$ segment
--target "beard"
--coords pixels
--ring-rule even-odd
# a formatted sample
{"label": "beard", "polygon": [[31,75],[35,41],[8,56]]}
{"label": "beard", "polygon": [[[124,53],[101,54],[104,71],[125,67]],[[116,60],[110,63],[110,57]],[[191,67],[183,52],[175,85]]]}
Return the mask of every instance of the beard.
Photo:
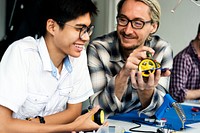
{"label": "beard", "polygon": [[[119,39],[120,44],[122,49],[125,51],[132,51],[137,48],[141,46],[142,45],[144,44],[140,41],[139,40],[138,36],[134,36],[131,34],[127,34],[123,31],[122,31],[120,32],[119,32],[118,36],[120,36]],[[133,42],[133,43],[127,41],[124,39],[137,40],[137,42]]]}
{"label": "beard", "polygon": [[131,53],[136,49],[141,46],[143,45],[141,44],[133,44],[129,46],[124,45],[123,42],[119,41],[120,43],[119,42],[120,46],[119,44],[120,49],[120,53],[122,54],[124,59],[126,60],[130,53]]}
{"label": "beard", "polygon": [[126,47],[123,46],[123,49],[127,51],[132,51],[136,49],[141,46],[143,45],[141,44],[133,44],[132,46]]}

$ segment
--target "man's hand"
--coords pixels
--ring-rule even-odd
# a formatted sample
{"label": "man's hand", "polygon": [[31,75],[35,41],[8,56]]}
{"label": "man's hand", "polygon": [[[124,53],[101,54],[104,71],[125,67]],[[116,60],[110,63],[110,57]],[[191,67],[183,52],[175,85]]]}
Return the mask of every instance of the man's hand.
{"label": "man's hand", "polygon": [[130,74],[134,71],[135,74],[138,70],[138,65],[142,59],[146,58],[147,57],[146,52],[147,51],[148,51],[153,54],[154,54],[154,50],[151,48],[146,46],[142,46],[137,48],[131,52],[126,60],[126,61],[123,67],[119,73],[118,74],[115,81],[115,93],[118,99],[121,100],[122,96],[123,96],[125,91],[126,91],[128,85],[128,81],[131,75],[133,74]]}
{"label": "man's hand", "polygon": [[149,77],[144,77],[142,76],[142,72],[137,71],[133,70],[131,75],[131,79],[132,85],[134,89],[137,89],[138,94],[140,101],[142,104],[142,108],[144,108],[148,106],[150,104],[151,100],[152,97],[155,89],[158,84],[159,80],[160,80],[161,76],[169,76],[170,74],[170,70],[166,70],[166,72],[162,73],[161,74],[161,70],[157,69],[155,74],[150,73]]}
{"label": "man's hand", "polygon": [[[74,131],[90,131],[98,129],[100,126],[101,125],[99,125],[93,121],[92,120],[92,116],[98,111],[100,107],[98,106],[97,106],[93,108],[88,112],[83,115],[79,116],[74,122],[72,122],[73,127],[75,127]],[[103,126],[107,126],[108,124],[106,121],[103,125]]]}

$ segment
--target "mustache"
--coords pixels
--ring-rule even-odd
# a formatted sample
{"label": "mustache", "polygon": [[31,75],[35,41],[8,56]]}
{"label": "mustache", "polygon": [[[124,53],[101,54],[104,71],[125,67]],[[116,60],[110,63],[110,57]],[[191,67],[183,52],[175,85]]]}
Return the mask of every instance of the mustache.
{"label": "mustache", "polygon": [[137,38],[138,37],[131,35],[133,34],[127,34],[123,31],[120,32],[120,33],[124,38],[133,39]]}

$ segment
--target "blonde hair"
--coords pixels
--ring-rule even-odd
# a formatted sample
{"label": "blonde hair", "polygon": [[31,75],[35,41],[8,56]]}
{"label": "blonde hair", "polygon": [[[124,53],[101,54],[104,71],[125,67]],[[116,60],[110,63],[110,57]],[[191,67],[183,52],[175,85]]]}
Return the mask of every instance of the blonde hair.
{"label": "blonde hair", "polygon": [[[149,13],[150,16],[153,23],[157,23],[157,28],[158,30],[160,23],[161,11],[160,2],[159,4],[158,0],[135,0],[135,1],[144,3],[144,4],[148,6],[150,10]],[[123,3],[127,0],[120,0],[117,7],[118,15],[120,14],[122,6],[123,6]],[[153,38],[150,36],[154,33],[152,33],[148,36],[147,41],[149,41]],[[154,32],[155,33],[157,30]]]}
{"label": "blonde hair", "polygon": [[[137,1],[142,2],[147,5],[150,9],[150,13],[149,11],[152,21],[154,22],[152,23],[157,23],[157,29],[159,28],[160,22],[161,12],[161,8],[159,3],[158,0],[134,0]],[[147,41],[153,40],[152,39],[152,34],[154,34],[157,30],[155,31],[155,32],[150,34],[147,39]]]}
{"label": "blonde hair", "polygon": [[[145,4],[150,8],[150,13],[149,11],[152,20],[153,22],[157,22],[159,26],[161,14],[161,10],[160,5],[158,1],[159,0],[134,0],[137,1],[141,2]],[[118,12],[118,16],[120,14],[122,6],[123,6],[123,3],[127,0],[120,0],[118,4],[118,9],[117,7]]]}

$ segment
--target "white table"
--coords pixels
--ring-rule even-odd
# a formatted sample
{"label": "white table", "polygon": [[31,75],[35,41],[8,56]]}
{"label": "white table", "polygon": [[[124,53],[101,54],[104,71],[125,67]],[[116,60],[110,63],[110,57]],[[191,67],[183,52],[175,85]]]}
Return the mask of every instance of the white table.
{"label": "white table", "polygon": [[[130,128],[138,126],[137,125],[137,124],[129,122],[122,121],[110,119],[107,119],[105,120],[109,122],[109,126],[116,126],[121,127],[125,129],[125,131],[129,131]],[[184,130],[180,131],[174,131],[176,133],[200,133],[200,123],[193,123],[195,124],[186,125],[191,127],[192,128],[188,128]],[[156,132],[159,127],[145,125],[143,124],[142,123],[140,128],[136,128],[135,130],[146,131],[151,131]],[[195,103],[191,102],[186,102],[181,104],[193,106],[199,106],[200,108],[200,104]],[[163,129],[165,130],[165,133],[171,133],[172,131],[172,130]],[[136,133],[140,133],[138,132],[133,132]]]}
{"label": "white table", "polygon": [[[125,129],[125,131],[129,131],[130,128],[137,126],[136,124],[129,122],[115,120],[107,119],[108,123],[109,121],[109,126],[117,126],[121,127]],[[194,123],[196,124],[189,125],[187,125],[192,127],[193,128],[189,128],[185,130],[181,131],[176,131],[176,133],[200,133],[200,123]],[[151,126],[145,125],[142,124],[140,128],[134,129],[136,130],[147,131],[151,131],[156,132],[158,128],[158,127]],[[167,129],[165,129],[165,132],[168,133],[170,132],[167,132]],[[140,133],[138,132],[133,132],[136,133]]]}

